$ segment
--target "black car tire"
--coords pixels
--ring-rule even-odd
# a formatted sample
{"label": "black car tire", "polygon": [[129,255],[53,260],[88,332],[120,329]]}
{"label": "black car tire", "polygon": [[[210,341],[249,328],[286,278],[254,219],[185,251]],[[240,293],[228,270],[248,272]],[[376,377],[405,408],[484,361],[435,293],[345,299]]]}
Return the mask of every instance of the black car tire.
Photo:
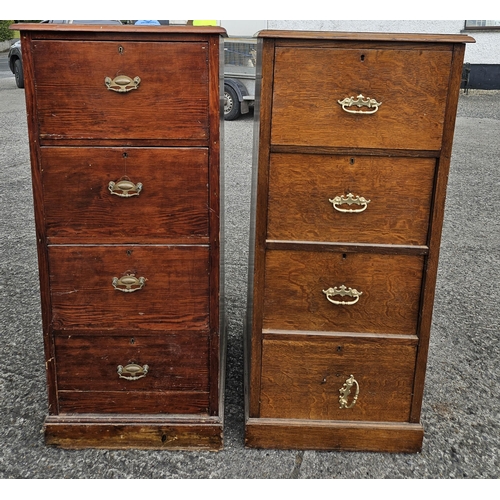
{"label": "black car tire", "polygon": [[224,85],[224,119],[228,121],[234,120],[241,115],[240,109],[240,105],[238,97],[234,89],[228,85]]}
{"label": "black car tire", "polygon": [[17,59],[16,59],[14,63],[14,73],[16,84],[18,88],[24,88],[24,79],[23,68],[21,60]]}

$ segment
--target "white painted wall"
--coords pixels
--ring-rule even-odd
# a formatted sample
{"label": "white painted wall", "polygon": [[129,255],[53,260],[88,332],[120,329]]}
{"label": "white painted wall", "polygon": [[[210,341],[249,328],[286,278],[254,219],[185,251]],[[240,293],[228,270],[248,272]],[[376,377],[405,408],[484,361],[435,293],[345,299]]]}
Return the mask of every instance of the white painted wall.
{"label": "white painted wall", "polygon": [[439,21],[395,20],[386,21],[382,20],[315,20],[301,21],[297,20],[289,21],[268,21],[268,29],[290,29],[318,31],[341,31],[384,32],[419,33],[459,33],[464,26],[464,21],[459,20],[455,21],[437,20]]}
{"label": "white painted wall", "polygon": [[218,23],[225,29],[229,37],[253,37],[259,30],[267,29],[268,21],[264,20],[223,20]]}
{"label": "white painted wall", "polygon": [[466,33],[471,36],[477,41],[473,44],[467,44],[466,48],[465,61],[474,64],[500,64],[500,30],[498,31],[467,31]]}

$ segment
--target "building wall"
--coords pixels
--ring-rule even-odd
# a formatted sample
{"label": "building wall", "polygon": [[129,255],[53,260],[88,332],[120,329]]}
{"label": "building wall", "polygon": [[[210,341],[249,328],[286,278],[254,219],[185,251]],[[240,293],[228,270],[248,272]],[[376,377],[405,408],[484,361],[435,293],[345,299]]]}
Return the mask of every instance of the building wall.
{"label": "building wall", "polygon": [[229,37],[253,37],[259,30],[267,29],[268,25],[268,21],[264,20],[229,20],[225,21],[223,20],[218,23],[227,30],[226,31]]}
{"label": "building wall", "polygon": [[471,36],[477,41],[473,44],[467,44],[465,61],[474,64],[500,64],[500,30],[492,31],[488,31],[466,30],[468,31],[461,31]]}

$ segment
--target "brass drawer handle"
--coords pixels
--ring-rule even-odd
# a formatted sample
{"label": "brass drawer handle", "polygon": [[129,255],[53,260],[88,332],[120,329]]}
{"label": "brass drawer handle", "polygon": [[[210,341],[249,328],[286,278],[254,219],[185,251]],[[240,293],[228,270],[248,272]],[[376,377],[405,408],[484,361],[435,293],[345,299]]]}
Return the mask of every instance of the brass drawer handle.
{"label": "brass drawer handle", "polygon": [[[372,98],[365,98],[362,94],[358,94],[357,98],[352,97],[347,97],[342,100],[338,100],[338,102],[342,107],[343,110],[349,113],[356,114],[373,114],[377,112],[382,103],[377,101]],[[354,110],[346,109],[352,106],[356,106],[359,108],[365,106],[371,109],[373,109],[370,111]]]}
{"label": "brass drawer handle", "polygon": [[111,80],[110,76],[105,78],[105,84],[108,89],[113,91],[122,93],[137,89],[141,81],[141,79],[137,76],[133,79],[124,75],[120,75]]}
{"label": "brass drawer handle", "polygon": [[[342,388],[339,389],[339,408],[343,409],[347,409],[351,408],[356,404],[359,394],[359,386],[358,382],[354,378],[352,373],[349,378],[345,382]],[[348,398],[351,393],[351,388],[355,385],[356,390],[352,400],[350,404],[348,402]]]}
{"label": "brass drawer handle", "polygon": [[108,185],[108,189],[110,193],[118,196],[126,198],[134,196],[139,196],[143,186],[140,182],[136,184],[130,181],[129,177],[124,177],[115,182],[111,180]]}
{"label": "brass drawer handle", "polygon": [[143,277],[138,278],[133,274],[128,273],[120,278],[114,277],[112,281],[112,284],[115,289],[124,292],[134,292],[139,290],[143,288],[147,279]]}
{"label": "brass drawer handle", "polygon": [[149,366],[147,365],[142,366],[132,363],[134,364],[129,364],[124,367],[118,364],[117,371],[119,378],[121,378],[132,381],[137,380],[146,376],[149,370]]}
{"label": "brass drawer handle", "polygon": [[[325,293],[327,300],[333,304],[338,305],[345,305],[349,306],[358,303],[359,297],[364,292],[357,291],[356,289],[348,288],[344,285],[341,285],[339,288],[335,287],[322,291]],[[352,301],[338,301],[331,298],[337,295],[353,297],[356,299]]]}
{"label": "brass drawer handle", "polygon": [[[358,196],[354,196],[352,193],[348,193],[347,196],[342,195],[328,200],[333,204],[333,208],[339,212],[348,213],[360,213],[366,210],[368,204],[372,200],[368,200],[363,197]],[[358,209],[348,209],[340,208],[340,205],[344,204],[351,205],[357,205],[362,207]]]}

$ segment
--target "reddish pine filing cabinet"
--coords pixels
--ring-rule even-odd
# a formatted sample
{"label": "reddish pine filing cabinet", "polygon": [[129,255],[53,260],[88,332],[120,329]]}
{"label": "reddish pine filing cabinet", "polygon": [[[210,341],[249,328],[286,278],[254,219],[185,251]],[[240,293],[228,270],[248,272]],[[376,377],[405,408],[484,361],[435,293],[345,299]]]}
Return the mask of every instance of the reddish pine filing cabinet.
{"label": "reddish pine filing cabinet", "polygon": [[247,447],[416,452],[422,447],[423,431],[420,418],[447,180],[465,44],[474,40],[467,36],[265,31],[259,33],[257,96],[246,353],[246,443]]}
{"label": "reddish pine filing cabinet", "polygon": [[69,448],[95,447],[124,448],[221,449],[222,445],[225,342],[222,285],[222,255],[221,98],[220,39],[225,33],[222,28],[106,26],[17,24],[21,33],[31,153],[49,400],[49,414],[44,424],[46,443]]}

